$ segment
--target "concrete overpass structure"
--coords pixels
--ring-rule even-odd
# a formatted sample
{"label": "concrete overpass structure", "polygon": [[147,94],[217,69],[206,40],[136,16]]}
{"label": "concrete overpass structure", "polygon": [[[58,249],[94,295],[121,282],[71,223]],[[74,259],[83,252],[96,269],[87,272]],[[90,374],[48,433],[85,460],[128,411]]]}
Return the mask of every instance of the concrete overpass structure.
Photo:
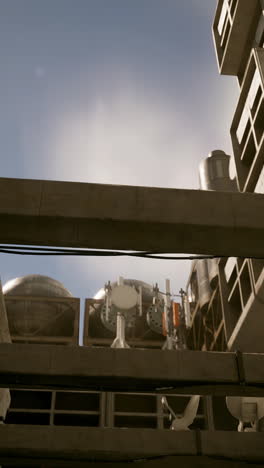
{"label": "concrete overpass structure", "polygon": [[264,196],[259,194],[141,187],[18,179],[0,178],[0,220],[2,227],[0,234],[0,243],[13,244],[80,247],[102,249],[119,249],[178,253],[211,254],[227,256],[264,257],[263,239],[264,235]]}

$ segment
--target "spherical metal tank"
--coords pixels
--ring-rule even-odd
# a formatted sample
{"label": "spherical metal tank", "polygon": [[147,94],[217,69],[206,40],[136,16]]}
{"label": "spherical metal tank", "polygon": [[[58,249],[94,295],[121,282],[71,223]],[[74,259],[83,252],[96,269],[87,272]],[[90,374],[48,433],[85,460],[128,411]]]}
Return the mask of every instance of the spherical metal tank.
{"label": "spherical metal tank", "polygon": [[21,296],[27,295],[31,296],[58,297],[72,297],[72,294],[66,289],[62,283],[54,279],[47,276],[35,274],[25,276],[16,278],[8,281],[3,287],[3,291],[4,295]]}
{"label": "spherical metal tank", "polygon": [[23,337],[37,337],[72,336],[74,317],[73,311],[69,308],[68,304],[63,303],[63,298],[69,298],[73,295],[58,281],[49,277],[41,275],[29,275],[9,280],[3,287],[3,292],[6,299],[6,304],[9,326],[11,335]]}
{"label": "spherical metal tank", "polygon": [[230,156],[221,150],[215,150],[209,153],[208,157],[201,161],[199,168],[200,189],[205,190],[232,191],[238,191],[236,179],[231,179],[229,174]]}
{"label": "spherical metal tank", "polygon": [[[153,303],[154,292],[152,286],[142,281],[133,279],[123,279],[124,284],[135,288],[139,292],[140,286],[142,289],[143,317],[139,317],[136,313],[132,316],[132,320],[127,320],[126,333],[128,339],[134,336],[138,337],[145,336],[149,339],[154,339],[161,335],[156,333],[149,326],[147,322],[146,311]],[[105,305],[98,305],[98,307],[92,308],[90,309],[89,318],[89,334],[92,336],[98,336],[108,338],[116,336],[113,324],[107,324],[106,322],[104,310]],[[102,287],[94,297],[96,299],[104,299],[105,295],[105,291]],[[117,286],[118,282],[114,282],[110,284],[112,288]],[[159,295],[160,299],[162,297],[160,293]]]}

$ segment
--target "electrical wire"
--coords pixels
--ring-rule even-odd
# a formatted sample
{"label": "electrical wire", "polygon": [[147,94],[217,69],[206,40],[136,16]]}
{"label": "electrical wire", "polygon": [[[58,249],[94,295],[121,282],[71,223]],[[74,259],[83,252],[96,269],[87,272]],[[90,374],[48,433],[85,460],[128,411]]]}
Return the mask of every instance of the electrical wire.
{"label": "electrical wire", "polygon": [[199,256],[174,256],[151,251],[134,252],[130,251],[103,250],[83,249],[61,248],[34,247],[22,246],[4,245],[0,245],[0,253],[10,254],[25,255],[33,255],[62,256],[60,255],[69,256],[125,256],[147,258],[151,259],[174,260],[185,260],[204,259],[221,258],[218,256],[205,255]]}
{"label": "electrical wire", "polygon": [[[41,247],[10,245],[0,244],[0,253],[8,254],[25,255],[52,256],[87,256],[110,257],[118,257],[125,256],[143,258],[158,260],[192,260],[229,258],[229,256],[217,255],[172,255],[168,253],[163,253],[152,251],[139,251],[107,250],[85,249],[77,249],[68,247],[64,248],[52,247]],[[240,256],[241,259],[247,258],[264,260],[264,257],[251,257],[247,256],[243,257]]]}

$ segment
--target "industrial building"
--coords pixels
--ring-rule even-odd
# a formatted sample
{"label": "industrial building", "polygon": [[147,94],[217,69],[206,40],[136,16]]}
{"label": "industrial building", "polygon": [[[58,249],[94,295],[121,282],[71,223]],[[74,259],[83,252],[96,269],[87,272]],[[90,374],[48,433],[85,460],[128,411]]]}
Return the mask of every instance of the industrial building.
{"label": "industrial building", "polygon": [[[57,280],[36,274],[12,280],[5,285],[1,297],[1,320],[7,318],[8,328],[0,340],[8,345],[0,351],[1,366],[0,383],[9,382],[8,389],[1,390],[1,415],[6,433],[0,428],[4,442],[0,442],[0,461],[3,467],[16,466],[77,466],[102,466],[97,460],[110,463],[120,451],[120,461],[136,461],[140,466],[175,466],[175,455],[186,466],[200,466],[202,456],[205,466],[244,466],[244,461],[264,461],[262,434],[254,434],[255,438],[247,438],[237,432],[263,432],[263,387],[260,394],[256,382],[263,384],[263,377],[250,377],[249,365],[240,353],[264,353],[263,327],[255,325],[263,323],[264,289],[264,261],[252,258],[228,257],[222,248],[218,258],[204,258],[193,261],[188,282],[176,298],[170,294],[169,285],[150,285],[137,279],[117,279],[114,283],[106,282],[94,297],[85,299],[83,335],[79,337],[80,323],[80,302]],[[219,0],[213,26],[216,53],[220,73],[237,76],[240,95],[230,129],[237,174],[236,180],[229,177],[230,156],[219,150],[212,151],[199,167],[200,191],[223,192],[232,202],[240,192],[264,193],[264,3],[260,0]],[[2,364],[10,346],[21,351],[22,360],[32,348],[36,353],[35,371],[20,373],[11,369],[11,363]],[[80,357],[72,373],[70,368],[60,372],[60,355]],[[126,227],[121,229],[122,237],[127,231],[131,249],[137,239],[132,230],[133,211],[130,219],[125,218]],[[98,352],[98,357],[85,374],[86,357],[78,350]],[[3,213],[11,243],[18,243],[11,219]],[[33,216],[26,206],[26,212],[14,220],[23,224],[26,217],[31,223]],[[9,434],[20,426],[22,431],[17,433],[17,445],[14,450]],[[143,349],[149,369],[140,366],[138,357]],[[36,231],[40,237],[32,243],[46,245],[41,237],[42,219]],[[57,204],[50,203],[52,212],[48,217],[59,217]],[[197,377],[194,364],[189,371],[186,363],[194,362],[197,354],[197,373],[205,372]],[[189,238],[194,254],[200,250],[190,234]],[[158,234],[163,230],[150,218],[150,225]],[[206,226],[197,225],[202,238],[209,224],[208,220]],[[160,363],[157,383],[151,372]],[[246,382],[251,382],[248,396],[237,399],[236,394],[247,395]],[[86,379],[90,371],[96,375],[97,381]],[[118,239],[110,236],[113,248],[117,248]],[[61,224],[58,230],[54,229],[54,238],[63,231]],[[100,228],[105,217],[102,207],[101,220],[97,221]],[[113,217],[106,228],[113,232]],[[82,432],[80,428],[93,428],[95,432]],[[78,207],[78,223],[82,216],[82,207]],[[240,464],[233,465],[232,459],[239,459],[242,452]],[[65,190],[71,214],[70,194]],[[64,212],[62,223],[70,223]],[[44,451],[45,442],[50,450],[49,455]],[[79,237],[71,242],[83,244]],[[69,460],[66,455],[66,443],[69,447]],[[59,201],[65,187],[61,185]],[[195,373],[188,379],[185,372]],[[105,190],[94,185],[92,190]],[[238,250],[246,243],[244,237]],[[33,448],[29,455],[25,447]],[[96,231],[93,211],[91,217]],[[167,242],[174,242],[172,234]],[[139,376],[132,376],[135,368]],[[213,238],[208,249],[213,249]],[[36,225],[32,222],[32,235]],[[171,364],[174,354],[178,358]],[[73,200],[74,211],[78,204]],[[62,246],[68,242],[63,237]],[[141,192],[137,189],[137,201]]]}
{"label": "industrial building", "polygon": [[[189,400],[189,397],[152,393],[83,391],[79,392],[18,389],[12,389],[10,406],[5,419],[6,424],[52,425],[67,426],[147,428],[169,429],[171,424],[170,414],[161,399],[166,396],[170,405],[177,414],[182,414]],[[3,288],[11,339],[13,343],[53,344],[70,346],[78,345],[79,332],[79,301],[56,280],[40,275],[30,275],[9,281]],[[161,301],[163,297],[149,285],[137,280],[124,280],[124,285],[142,290],[142,314],[137,313],[136,307],[130,311],[125,323],[126,342],[118,344],[117,348],[128,346],[133,348],[162,349],[166,341],[162,321],[163,313]],[[107,317],[104,287],[92,299],[87,299],[85,305],[85,325],[83,329],[83,346],[98,347],[110,347],[115,339],[117,314],[112,306]],[[209,398],[205,397],[200,403],[193,427],[204,429],[208,428],[207,406]],[[154,310],[153,301],[155,294],[160,301],[157,312]],[[117,284],[115,283],[110,286],[114,289]]]}
{"label": "industrial building", "polygon": [[[237,185],[229,176],[229,157],[220,152],[214,152],[200,165],[200,189],[205,190],[214,190],[264,193],[264,43],[264,6],[262,1],[255,0],[251,1],[224,0],[218,2],[213,28],[215,47],[220,74],[236,76],[240,93],[230,130],[237,177]],[[264,352],[264,344],[262,327],[256,327],[257,323],[261,324],[263,320],[264,288],[264,264],[263,260],[232,257],[227,259],[205,261],[194,263],[187,287],[190,291],[192,314],[192,324],[188,342],[192,349],[215,350],[239,350],[249,352]],[[260,212],[255,216],[261,216]]]}

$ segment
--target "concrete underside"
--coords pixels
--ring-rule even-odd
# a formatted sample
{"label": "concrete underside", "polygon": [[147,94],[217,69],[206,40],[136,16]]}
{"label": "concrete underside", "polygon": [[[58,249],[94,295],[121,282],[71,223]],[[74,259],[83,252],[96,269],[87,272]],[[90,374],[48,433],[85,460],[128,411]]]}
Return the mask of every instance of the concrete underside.
{"label": "concrete underside", "polygon": [[0,220],[1,224],[0,243],[16,244],[81,247],[103,249],[117,249],[182,253],[211,254],[231,256],[253,256],[264,257],[264,217],[260,215],[264,210],[264,196],[260,194],[171,189],[47,181],[0,178]]}
{"label": "concrete underside", "polygon": [[16,461],[19,465],[34,466],[45,462],[45,466],[62,466],[66,467],[91,466],[104,466],[104,462],[112,462],[113,467],[123,461],[125,466],[128,461],[141,460],[143,466],[143,461],[154,464],[149,466],[169,467],[175,466],[222,466],[235,466],[230,461],[235,460],[256,462],[264,461],[263,433],[241,433],[229,431],[202,431],[198,433],[194,431],[179,432],[148,429],[109,429],[72,427],[40,426],[7,426],[0,426],[0,463],[14,465]]}
{"label": "concrete underside", "polygon": [[[178,456],[166,457],[168,456],[155,459],[149,459],[136,461],[136,468],[185,468],[249,468],[249,465],[247,461],[235,461],[212,457],[202,456]],[[1,461],[4,467],[16,468],[20,467],[27,468],[58,468],[128,468],[128,461],[120,462],[97,462],[70,460],[52,460],[42,459],[34,460],[26,458],[21,459],[21,457],[18,458],[12,457],[12,459],[4,457]],[[260,468],[264,466],[263,464],[250,463],[250,468]]]}

